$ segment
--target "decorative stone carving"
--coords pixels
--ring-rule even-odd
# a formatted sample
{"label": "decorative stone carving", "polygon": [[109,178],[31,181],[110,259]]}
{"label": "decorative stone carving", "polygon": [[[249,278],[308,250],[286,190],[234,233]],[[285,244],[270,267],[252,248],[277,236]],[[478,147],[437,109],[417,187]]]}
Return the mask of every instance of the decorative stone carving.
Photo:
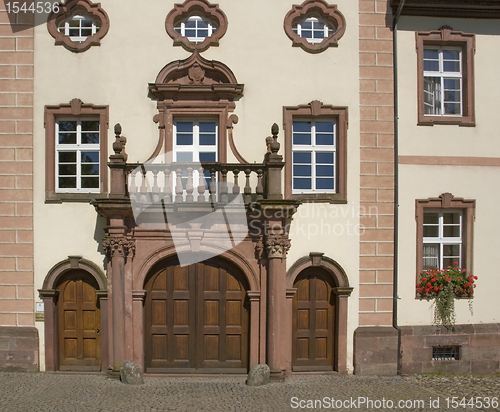
{"label": "decorative stone carving", "polygon": [[257,260],[261,260],[264,256],[263,257],[264,247],[263,237],[261,236],[259,236],[257,241],[255,245],[255,257]]}
{"label": "decorative stone carving", "polygon": [[284,258],[289,249],[291,245],[290,240],[287,236],[283,235],[268,235],[266,239],[266,249],[268,258]]}
{"label": "decorative stone carving", "polygon": [[135,241],[131,240],[124,237],[118,238],[113,237],[109,237],[103,240],[103,245],[108,255],[112,257],[117,256],[122,256],[133,257],[135,253]]}

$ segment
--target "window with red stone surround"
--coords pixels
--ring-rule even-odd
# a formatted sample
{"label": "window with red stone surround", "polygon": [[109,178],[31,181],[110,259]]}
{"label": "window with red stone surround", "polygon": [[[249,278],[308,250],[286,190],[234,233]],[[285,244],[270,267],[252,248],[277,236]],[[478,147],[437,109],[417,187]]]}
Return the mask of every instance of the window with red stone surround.
{"label": "window with red stone surround", "polygon": [[420,275],[424,268],[424,213],[432,211],[442,212],[449,211],[456,211],[461,213],[461,255],[461,267],[468,271],[472,271],[473,255],[473,226],[475,211],[475,200],[454,197],[451,193],[444,193],[437,198],[417,199],[415,203],[416,207],[416,214],[417,236],[416,242],[417,246],[416,255],[416,277],[417,283],[420,279]]}
{"label": "window with red stone surround", "polygon": [[[416,32],[416,45],[418,64],[418,125],[455,124],[462,126],[475,126],[474,97],[474,67],[475,35],[454,31],[450,26],[443,26],[439,30],[427,32]],[[450,114],[446,110],[435,113],[428,113],[433,111],[430,107],[435,105],[429,105],[429,100],[441,99],[446,107],[448,101],[459,101],[460,109],[456,110],[457,114]],[[438,79],[439,71],[444,82],[458,83],[460,87],[451,86],[455,91],[446,91],[448,86],[436,86],[441,90],[428,90],[431,85],[430,78]],[[453,52],[459,55],[456,72],[453,73],[443,65],[448,64],[453,65],[454,61],[442,62],[443,51],[449,53]],[[430,73],[424,64],[424,57],[430,68],[433,61],[428,59],[430,50],[440,55],[439,60],[435,59],[436,65],[440,68]],[[445,89],[444,93],[441,88]],[[457,97],[453,97],[455,93]]]}
{"label": "window with red stone surround", "polygon": [[330,47],[337,47],[339,39],[343,36],[346,28],[346,21],[342,13],[338,10],[336,5],[331,5],[322,0],[307,0],[301,5],[293,5],[291,10],[286,14],[284,21],[284,28],[285,32],[292,42],[293,46],[297,46],[310,53],[317,53],[322,52]]}
{"label": "window with red stone surround", "polygon": [[[98,106],[91,104],[87,104],[78,99],[73,99],[70,103],[53,106],[45,106],[45,116],[46,174],[46,202],[51,203],[59,203],[63,201],[82,202],[87,202],[101,193],[106,193],[108,184],[107,173],[107,131],[109,126],[108,121],[108,106]],[[99,120],[99,191],[91,189],[86,193],[84,189],[77,192],[68,190],[65,194],[64,189],[56,189],[57,183],[56,162],[60,162],[56,158],[57,137],[56,132],[56,128],[58,119],[71,119],[79,122],[87,120]]]}
{"label": "window with red stone surround", "polygon": [[228,22],[226,16],[217,4],[214,5],[205,0],[187,0],[182,4],[175,4],[173,9],[169,13],[166,18],[165,27],[168,34],[174,41],[174,45],[180,45],[189,51],[197,50],[201,52],[207,49],[211,46],[219,46],[219,41],[224,35],[227,29]]}
{"label": "window with red stone surround", "polygon": [[64,5],[59,4],[59,11],[48,16],[47,27],[49,32],[55,40],[55,45],[63,45],[69,50],[75,52],[83,52],[87,50],[92,46],[99,46],[103,37],[107,34],[110,24],[109,18],[106,12],[100,7],[100,3],[95,4],[88,0],[70,0]]}
{"label": "window with red stone surround", "polygon": [[[328,201],[334,203],[347,203],[347,143],[348,111],[347,107],[338,107],[324,104],[318,101],[313,101],[309,104],[290,107],[284,107],[285,156],[285,197],[289,199],[297,199],[311,201]],[[312,191],[307,191],[303,193],[295,193],[299,191],[293,188],[292,182],[293,178],[294,151],[293,146],[293,125],[295,120],[299,120],[312,123],[315,122],[328,121],[333,122],[334,126],[334,183],[335,191],[317,189]],[[320,153],[314,151],[314,146],[305,147],[314,154]],[[314,161],[310,168],[315,168]]]}

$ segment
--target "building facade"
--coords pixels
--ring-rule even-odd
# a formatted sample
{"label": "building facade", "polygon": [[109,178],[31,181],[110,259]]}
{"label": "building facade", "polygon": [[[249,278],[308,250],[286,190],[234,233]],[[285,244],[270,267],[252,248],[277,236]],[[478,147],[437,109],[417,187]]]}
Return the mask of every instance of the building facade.
{"label": "building facade", "polygon": [[[492,75],[499,8],[493,0],[474,7],[457,0],[452,8],[433,2],[348,1],[253,1],[243,5],[228,1],[149,2],[147,6],[128,1],[69,0],[45,13],[14,12],[6,2],[2,16],[1,158],[0,347],[2,369],[118,372],[123,360],[134,360],[145,373],[245,373],[256,364],[267,363],[276,381],[296,372],[386,374],[438,371],[498,372],[500,365],[498,308],[494,298],[494,262],[485,256],[495,246],[494,192],[478,182],[493,181],[498,170],[493,113],[497,104],[492,95],[500,86]],[[415,285],[423,268],[446,268],[450,260],[478,276],[471,316],[465,299],[457,300],[457,325],[454,330],[432,326],[432,302],[419,298]]]}

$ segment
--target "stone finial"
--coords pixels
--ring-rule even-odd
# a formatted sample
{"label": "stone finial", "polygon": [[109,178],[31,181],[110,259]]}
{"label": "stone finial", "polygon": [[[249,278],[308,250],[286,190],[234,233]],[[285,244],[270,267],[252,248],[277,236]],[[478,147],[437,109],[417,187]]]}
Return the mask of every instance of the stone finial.
{"label": "stone finial", "polygon": [[115,155],[117,155],[121,153],[123,147],[120,134],[121,136],[122,128],[121,126],[118,122],[114,127],[115,139],[116,139],[114,143],[113,144],[113,149],[115,153]]}
{"label": "stone finial", "polygon": [[271,152],[274,154],[275,154],[279,151],[280,147],[280,143],[278,143],[277,138],[278,138],[279,128],[277,124],[275,123],[274,123],[271,128],[271,130],[273,141],[270,145]]}

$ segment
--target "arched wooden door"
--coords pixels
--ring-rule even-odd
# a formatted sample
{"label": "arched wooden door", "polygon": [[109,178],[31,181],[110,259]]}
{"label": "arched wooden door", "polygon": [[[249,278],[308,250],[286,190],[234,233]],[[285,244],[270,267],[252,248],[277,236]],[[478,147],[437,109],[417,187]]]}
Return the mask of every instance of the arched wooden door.
{"label": "arched wooden door", "polygon": [[216,259],[211,259],[206,261],[183,267],[180,266],[178,260],[170,260],[156,268],[146,284],[145,319],[145,368],[147,372],[158,373],[173,372],[246,373],[248,366],[249,324],[249,313],[246,295],[245,281],[241,272],[227,262]]}
{"label": "arched wooden door", "polygon": [[96,292],[98,285],[94,278],[82,270],[73,270],[64,275],[57,288],[59,292],[57,304],[58,322],[59,369],[75,371],[101,371],[100,319],[100,312]]}
{"label": "arched wooden door", "polygon": [[293,311],[292,318],[292,371],[333,371],[334,360],[335,312],[332,278],[322,270],[315,268],[309,268],[299,274],[294,284],[297,289],[292,302]]}

